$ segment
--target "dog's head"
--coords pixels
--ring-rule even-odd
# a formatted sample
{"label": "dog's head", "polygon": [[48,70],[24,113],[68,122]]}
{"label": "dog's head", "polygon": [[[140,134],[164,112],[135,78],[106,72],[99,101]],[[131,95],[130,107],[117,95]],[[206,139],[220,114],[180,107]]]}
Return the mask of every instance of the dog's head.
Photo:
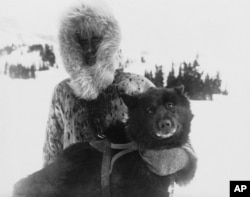
{"label": "dog's head", "polygon": [[188,139],[188,135],[190,131],[190,124],[193,116],[190,108],[190,104],[188,99],[185,95],[183,86],[173,88],[151,88],[144,93],[140,94],[136,96],[132,96],[125,94],[122,95],[123,101],[127,105],[128,109],[128,134],[132,140],[136,142],[140,145],[147,148],[159,149],[164,148],[170,148],[180,146],[185,143]]}

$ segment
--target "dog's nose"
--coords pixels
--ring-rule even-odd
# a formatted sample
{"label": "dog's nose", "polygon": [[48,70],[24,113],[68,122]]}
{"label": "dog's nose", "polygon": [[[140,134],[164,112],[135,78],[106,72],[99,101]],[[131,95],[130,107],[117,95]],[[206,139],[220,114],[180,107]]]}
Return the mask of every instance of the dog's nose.
{"label": "dog's nose", "polygon": [[172,127],[172,122],[168,119],[164,120],[161,120],[159,123],[159,129],[162,130],[168,129]]}

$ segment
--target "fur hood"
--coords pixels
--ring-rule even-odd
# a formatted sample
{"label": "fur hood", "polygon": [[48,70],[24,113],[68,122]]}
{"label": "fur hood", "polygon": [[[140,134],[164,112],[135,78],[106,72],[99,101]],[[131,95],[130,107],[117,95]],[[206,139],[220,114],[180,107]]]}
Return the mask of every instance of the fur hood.
{"label": "fur hood", "polygon": [[[119,26],[110,9],[105,3],[99,0],[91,0],[85,1],[80,1],[66,11],[62,18],[59,31],[59,40],[60,50],[63,62],[66,69],[71,78],[70,85],[76,95],[81,98],[88,100],[92,100],[96,98],[102,90],[106,89],[113,81],[116,67],[118,63],[117,58],[117,52],[119,48],[121,36]],[[89,37],[92,35],[101,36],[102,40],[98,48],[96,55],[96,63],[91,66],[86,65],[85,60],[82,54],[82,48],[76,38],[76,32]]]}

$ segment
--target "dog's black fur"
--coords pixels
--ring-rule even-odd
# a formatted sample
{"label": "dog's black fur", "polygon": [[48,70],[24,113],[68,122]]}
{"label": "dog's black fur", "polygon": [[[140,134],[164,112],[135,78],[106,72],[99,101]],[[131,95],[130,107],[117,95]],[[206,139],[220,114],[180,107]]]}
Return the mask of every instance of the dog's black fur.
{"label": "dog's black fur", "polygon": [[[150,88],[147,92],[137,96],[121,95],[125,103],[128,107],[129,118],[125,129],[123,124],[119,123],[106,131],[107,138],[116,143],[131,141],[135,141],[138,145],[146,149],[162,149],[182,146],[188,139],[188,135],[190,131],[190,124],[193,116],[190,109],[189,101],[183,93],[183,88],[177,88],[167,89],[165,88]],[[64,150],[61,156],[53,163],[47,166],[43,169],[19,181],[15,186],[13,196],[38,197],[74,197],[78,196],[97,197],[101,197],[101,171],[102,153],[90,146],[89,143],[77,143]],[[172,176],[159,176],[150,171],[143,160],[142,160],[138,151],[134,151],[118,159],[115,164],[111,176],[111,193],[113,197],[169,197],[168,189]],[[170,131],[175,131],[171,137],[164,138]],[[159,137],[156,133],[160,133]],[[166,126],[165,122],[169,123]]]}
{"label": "dog's black fur", "polygon": [[[155,149],[170,148],[179,147],[187,142],[190,131],[190,127],[191,121],[193,117],[190,107],[189,99],[185,96],[183,86],[175,88],[150,88],[146,93],[142,94],[137,97],[133,97],[126,95],[123,96],[123,99],[128,106],[129,104],[129,121],[128,119],[129,129],[128,134],[131,138],[134,141],[146,148],[151,149]],[[171,124],[170,128],[165,128],[163,132],[166,135],[173,126],[177,131],[170,137],[159,139],[155,134],[160,130],[158,123],[165,120],[169,120]]]}

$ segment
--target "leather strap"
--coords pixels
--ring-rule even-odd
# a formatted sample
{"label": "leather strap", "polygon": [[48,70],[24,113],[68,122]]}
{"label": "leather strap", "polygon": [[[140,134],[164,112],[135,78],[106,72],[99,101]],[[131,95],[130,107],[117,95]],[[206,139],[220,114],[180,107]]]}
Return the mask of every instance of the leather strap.
{"label": "leather strap", "polygon": [[123,156],[124,155],[134,151],[135,150],[137,150],[138,149],[136,143],[132,142],[131,143],[123,144],[115,144],[111,143],[111,148],[114,149],[123,149],[125,150],[121,151],[112,157],[111,161],[110,170],[110,175],[112,172],[113,166],[116,160]]}
{"label": "leather strap", "polygon": [[111,197],[110,188],[110,163],[111,155],[110,142],[109,144],[107,143],[108,145],[105,146],[104,149],[102,161],[101,174],[101,178],[102,196],[105,197]]}
{"label": "leather strap", "polygon": [[[106,139],[102,139],[104,140],[90,142],[90,145],[94,148],[103,153],[101,171],[101,177],[102,197],[111,197],[110,186],[110,177],[114,164],[120,157],[133,151],[138,150],[139,153],[144,162],[146,163],[150,171],[160,176],[165,176],[176,172],[182,169],[187,165],[188,161],[188,156],[184,149],[178,148],[158,150],[142,150],[142,148],[138,146],[135,142],[131,142],[126,144],[115,144],[111,143]],[[111,149],[122,150],[116,154],[111,158]],[[174,187],[171,184],[170,188]],[[172,184],[174,183],[173,179]]]}
{"label": "leather strap", "polygon": [[[112,172],[113,166],[116,160],[123,156],[124,155],[129,153],[135,150],[137,150],[137,146],[136,143],[133,142],[125,144],[114,144],[109,142],[108,140],[104,139],[105,140],[95,141],[91,141],[90,144],[93,148],[97,149],[98,151],[103,153],[101,171],[101,180],[102,196],[105,197],[111,197],[110,188],[110,176]],[[117,149],[122,150],[111,158],[111,149]]]}

